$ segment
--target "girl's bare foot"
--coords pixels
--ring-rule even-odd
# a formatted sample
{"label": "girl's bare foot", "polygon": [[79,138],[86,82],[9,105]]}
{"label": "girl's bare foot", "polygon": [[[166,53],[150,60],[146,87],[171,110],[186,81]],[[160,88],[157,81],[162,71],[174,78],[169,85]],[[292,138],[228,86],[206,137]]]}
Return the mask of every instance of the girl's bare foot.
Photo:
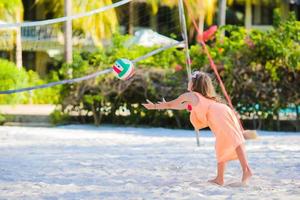
{"label": "girl's bare foot", "polygon": [[220,178],[216,177],[217,178],[208,181],[208,182],[213,183],[218,185],[223,186],[224,182],[224,180]]}
{"label": "girl's bare foot", "polygon": [[242,183],[244,184],[248,183],[246,182],[251,178],[252,174],[251,170],[248,168],[247,170],[243,172]]}

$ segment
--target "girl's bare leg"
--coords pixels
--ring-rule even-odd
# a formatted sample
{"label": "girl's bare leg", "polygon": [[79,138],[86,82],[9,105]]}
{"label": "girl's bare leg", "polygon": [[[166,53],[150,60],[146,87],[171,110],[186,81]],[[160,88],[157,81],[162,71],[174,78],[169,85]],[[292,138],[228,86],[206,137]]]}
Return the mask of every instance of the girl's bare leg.
{"label": "girl's bare leg", "polygon": [[225,162],[220,162],[222,163],[218,163],[217,172],[217,177],[215,179],[211,180],[209,180],[209,182],[218,184],[219,185],[223,185],[224,183],[224,176],[225,166]]}
{"label": "girl's bare leg", "polygon": [[252,174],[251,170],[247,161],[246,154],[244,148],[244,146],[243,145],[239,145],[236,149],[236,152],[242,168],[243,172],[242,183],[246,183],[252,175]]}

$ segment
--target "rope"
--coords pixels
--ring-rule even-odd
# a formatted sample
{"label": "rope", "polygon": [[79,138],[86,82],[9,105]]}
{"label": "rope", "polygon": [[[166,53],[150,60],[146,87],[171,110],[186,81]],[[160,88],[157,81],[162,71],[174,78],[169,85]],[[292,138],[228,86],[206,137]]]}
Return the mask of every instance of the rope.
{"label": "rope", "polygon": [[[89,75],[77,78],[64,80],[41,85],[37,86],[30,87],[12,90],[0,91],[0,94],[10,94],[23,92],[28,91],[45,88],[52,87],[58,85],[66,84],[70,84],[94,78],[99,76],[105,74],[112,72],[112,70],[111,68],[107,68],[109,69],[102,70]],[[182,42],[176,42],[176,43],[169,45],[165,46],[150,52],[140,57],[139,57],[132,61],[133,63],[137,63],[138,62],[154,55],[160,53],[160,52],[179,45],[180,44],[184,43]]]}
{"label": "rope", "polygon": [[209,60],[210,64],[211,67],[216,75],[221,87],[221,89],[230,107],[234,110],[234,109],[230,96],[229,96],[222,80],[219,74],[216,66],[209,52],[205,43],[205,42],[202,41],[201,44],[202,45],[205,52]]}
{"label": "rope", "polygon": [[90,12],[81,13],[69,16],[52,19],[46,20],[37,21],[33,22],[24,22],[14,23],[0,24],[0,29],[3,28],[9,28],[26,27],[39,26],[52,24],[56,23],[63,22],[80,18],[90,16],[95,14],[100,13],[113,8],[129,3],[129,2],[133,0],[123,0],[116,3],[93,10],[89,11]]}
{"label": "rope", "polygon": [[244,130],[244,129],[241,121],[237,113],[236,113],[230,97],[228,94],[223,82],[219,74],[216,66],[210,54],[204,41],[202,41],[201,44],[202,45],[205,52],[210,62],[210,65],[214,72],[217,77],[218,80],[220,84],[221,89],[230,107],[233,111],[237,118],[240,126],[243,132]]}
{"label": "rope", "polygon": [[65,80],[54,82],[37,86],[30,87],[18,89],[13,90],[1,91],[0,90],[0,94],[10,94],[23,92],[28,91],[45,88],[52,87],[58,85],[67,84],[71,84],[73,83],[82,81],[94,78],[100,75],[112,72],[112,69],[109,68],[102,71],[97,72],[83,77],[72,79]]}

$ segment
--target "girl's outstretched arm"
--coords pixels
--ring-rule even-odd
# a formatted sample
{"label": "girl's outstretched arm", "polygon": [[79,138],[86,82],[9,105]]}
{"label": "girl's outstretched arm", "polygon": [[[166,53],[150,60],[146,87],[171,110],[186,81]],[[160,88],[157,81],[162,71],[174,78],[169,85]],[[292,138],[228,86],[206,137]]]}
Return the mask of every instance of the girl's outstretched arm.
{"label": "girl's outstretched arm", "polygon": [[144,107],[150,110],[158,110],[169,109],[178,110],[182,110],[186,109],[188,104],[192,104],[193,98],[192,94],[190,93],[185,93],[181,95],[176,99],[168,102],[165,102],[167,101],[157,103],[157,104],[150,102],[152,101],[147,100],[148,103],[142,104]]}

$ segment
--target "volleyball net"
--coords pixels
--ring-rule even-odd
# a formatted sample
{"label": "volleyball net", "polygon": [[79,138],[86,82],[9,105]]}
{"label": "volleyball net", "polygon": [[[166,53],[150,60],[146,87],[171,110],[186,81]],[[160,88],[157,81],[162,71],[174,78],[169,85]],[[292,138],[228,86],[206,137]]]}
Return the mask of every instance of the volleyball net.
{"label": "volleyball net", "polygon": [[[132,63],[137,63],[171,48],[181,48],[185,51],[188,77],[190,77],[190,67],[186,26],[182,1],[178,0],[178,4],[170,8],[162,5],[162,10],[158,11],[153,11],[152,5],[133,0],[122,0],[115,3],[104,5],[98,8],[86,12],[71,14],[73,15],[39,21],[16,23],[10,23],[4,22],[0,23],[0,52],[11,52],[15,50],[17,45],[24,52],[41,53],[45,56],[39,58],[40,54],[36,54],[36,59],[47,59],[51,60],[52,57],[64,55],[66,40],[65,31],[66,33],[65,24],[70,21],[72,25],[71,39],[72,52],[85,51],[101,51],[101,49],[113,48],[112,39],[115,34],[124,35],[129,35],[128,39],[124,44],[129,51],[131,46],[140,46],[149,47],[149,51],[139,57],[131,58]],[[9,94],[33,90],[63,84],[70,84],[94,78],[111,72],[111,66],[103,66],[103,70],[70,79],[24,88],[11,88],[5,91],[0,91],[0,94]],[[20,39],[19,44],[17,41],[19,36]]]}

